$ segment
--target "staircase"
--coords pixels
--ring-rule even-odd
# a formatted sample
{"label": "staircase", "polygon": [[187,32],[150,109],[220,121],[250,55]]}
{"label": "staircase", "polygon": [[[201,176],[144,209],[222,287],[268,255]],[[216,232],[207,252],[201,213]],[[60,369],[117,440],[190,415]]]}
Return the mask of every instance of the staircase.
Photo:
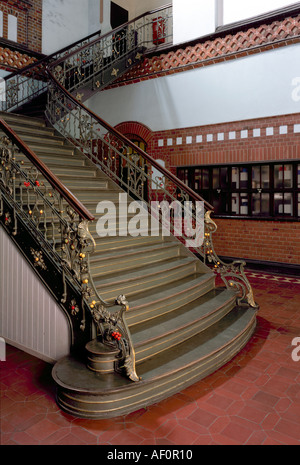
{"label": "staircase", "polygon": [[[247,305],[237,306],[235,290],[215,286],[215,275],[212,270],[194,255],[176,237],[163,237],[161,230],[158,237],[145,236],[133,237],[98,237],[96,230],[97,221],[101,216],[96,209],[99,202],[105,200],[118,202],[119,194],[124,193],[121,188],[51,127],[47,127],[43,119],[2,112],[0,116],[63,183],[89,210],[96,219],[89,227],[96,243],[94,252],[90,257],[90,268],[93,281],[99,295],[114,308],[116,295],[125,295],[129,303],[126,318],[133,346],[137,374],[140,379],[134,382],[113,369],[119,353],[118,346],[107,347],[98,343],[95,337],[87,344],[80,357],[71,355],[59,361],[53,368],[53,376],[57,386],[57,402],[63,410],[79,417],[92,418],[103,418],[123,415],[160,401],[209,375],[234,357],[249,340],[255,329],[257,309]],[[18,160],[24,168],[31,163],[20,153]],[[128,196],[128,203],[134,200]]]}
{"label": "staircase", "polygon": [[[0,113],[0,162],[0,223],[15,242],[63,310],[70,325],[71,339],[70,355],[57,362],[53,368],[53,375],[57,388],[57,403],[64,411],[79,417],[97,419],[120,416],[153,404],[180,391],[210,374],[233,358],[247,344],[255,329],[258,308],[245,273],[243,262],[224,263],[218,257],[213,246],[213,235],[217,228],[210,216],[213,208],[205,202],[204,243],[192,249],[185,247],[183,237],[165,236],[161,224],[157,235],[150,235],[150,201],[183,203],[190,200],[195,220],[199,196],[144,152],[78,101],[74,94],[84,91],[85,97],[102,88],[139,60],[144,50],[154,45],[152,34],[153,22],[161,23],[164,14],[166,37],[172,37],[169,24],[171,6],[167,6],[141,16],[127,24],[121,44],[115,30],[97,39],[93,35],[72,46],[69,52],[64,49],[46,60],[48,67],[32,67],[19,76],[7,79],[7,99]],[[128,225],[135,215],[120,209],[119,199],[127,195],[125,204],[128,208],[133,200],[145,200],[145,213],[147,221],[137,236],[126,234]],[[114,227],[106,210],[99,214],[98,203],[112,201],[117,211],[116,234],[100,237],[97,229],[98,221],[105,219],[108,232]],[[226,287],[216,286],[216,276],[221,277]],[[139,164],[129,155],[138,152]],[[152,176],[153,172],[162,174],[158,179]],[[176,225],[171,219],[171,233]]]}

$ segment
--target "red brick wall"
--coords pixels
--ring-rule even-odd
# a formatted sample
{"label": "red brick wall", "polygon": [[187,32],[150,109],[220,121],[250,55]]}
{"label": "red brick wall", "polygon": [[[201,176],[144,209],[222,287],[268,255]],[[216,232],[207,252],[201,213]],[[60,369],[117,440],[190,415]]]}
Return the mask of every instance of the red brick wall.
{"label": "red brick wall", "polygon": [[[163,159],[166,163],[166,168],[176,174],[176,168],[180,166],[260,161],[293,160],[300,159],[300,113],[296,114],[243,121],[158,132],[152,132],[139,123],[128,122],[118,126],[119,132],[134,134],[147,139],[148,147],[148,152],[154,159]],[[267,261],[292,264],[300,264],[300,222],[256,220],[224,219],[216,219],[218,229],[213,238],[218,255],[263,261]],[[253,130],[260,130],[260,136],[255,138]],[[248,131],[247,138],[242,138],[246,133],[241,131]],[[222,135],[223,140],[218,140],[218,136]],[[231,138],[235,132],[235,139]],[[202,136],[201,143],[198,136]],[[213,140],[208,141],[207,136]]]}
{"label": "red brick wall", "polygon": [[[156,158],[164,159],[168,168],[191,165],[213,164],[243,162],[300,159],[300,113],[297,114],[229,123],[172,130],[153,133],[149,150],[150,154]],[[267,128],[273,128],[273,135],[266,135]],[[253,131],[260,129],[260,137],[255,137]],[[248,138],[242,138],[242,131],[248,131]],[[177,144],[177,138],[182,139],[181,145]],[[224,140],[218,140],[218,134],[223,136]],[[197,137],[202,136],[202,141],[197,142]],[[231,139],[231,133],[235,133],[235,139]],[[191,143],[187,143],[187,137],[191,137]],[[163,146],[159,147],[159,141],[163,141]],[[213,138],[208,142],[207,137]],[[285,132],[280,135],[280,131]]]}
{"label": "red brick wall", "polygon": [[233,257],[262,261],[267,261],[291,264],[300,264],[300,222],[243,220],[219,219],[214,220],[218,226],[218,230],[214,235],[214,243],[217,253],[222,256]]}
{"label": "red brick wall", "polygon": [[8,29],[8,14],[10,14],[17,17],[18,23],[17,35],[18,43],[25,46],[30,50],[38,52],[41,52],[42,48],[42,0],[30,0],[31,8],[28,4],[21,1],[7,0],[0,0],[0,9],[3,13],[3,37],[7,39]]}

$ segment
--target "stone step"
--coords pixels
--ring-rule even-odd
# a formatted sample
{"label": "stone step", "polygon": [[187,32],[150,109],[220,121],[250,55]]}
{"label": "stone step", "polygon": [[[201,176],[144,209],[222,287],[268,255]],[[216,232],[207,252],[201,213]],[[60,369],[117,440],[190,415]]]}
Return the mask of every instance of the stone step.
{"label": "stone step", "polygon": [[[22,135],[22,140],[28,145],[33,144],[51,146],[64,146],[67,144],[65,139],[61,136],[51,135],[49,136],[45,135],[41,136],[34,134],[35,133],[32,134],[25,132]],[[20,134],[23,131],[19,131]]]}
{"label": "stone step", "polygon": [[160,237],[149,236],[141,237],[134,237],[130,236],[120,237],[121,236],[100,238],[101,237],[94,236],[96,244],[96,253],[107,252],[119,252],[130,247],[135,247],[142,246],[149,243],[154,244],[160,244],[164,242],[164,238]]}
{"label": "stone step", "polygon": [[10,121],[6,119],[7,124],[22,138],[23,134],[28,134],[33,135],[31,134],[39,135],[41,138],[43,135],[47,136],[51,136],[55,135],[55,129],[48,127],[40,125],[22,124],[21,122],[17,121]]}
{"label": "stone step", "polygon": [[108,278],[93,276],[94,283],[102,298],[107,301],[111,301],[117,298],[117,296],[122,294],[129,298],[134,295],[146,290],[153,289],[158,286],[172,282],[190,275],[196,271],[197,264],[195,259],[191,258],[173,258],[175,259],[166,260],[160,263],[144,267],[139,268],[134,271],[130,270],[125,272],[110,274]]}
{"label": "stone step", "polygon": [[[148,321],[169,313],[186,305],[213,290],[215,286],[215,275],[207,272],[203,265],[203,272],[193,273],[185,277],[173,282],[168,285],[163,285],[157,286],[155,293],[146,291],[136,295],[129,300],[129,310],[126,316],[126,321],[131,328],[140,323]],[[201,262],[197,266],[201,268]]]}
{"label": "stone step", "polygon": [[170,349],[210,327],[222,318],[236,306],[236,294],[223,289],[218,291],[214,289],[196,300],[183,306],[149,321],[135,325],[131,330],[132,339],[134,344],[137,363],[141,363],[148,358],[160,354],[162,351]]}
{"label": "stone step", "polygon": [[46,126],[45,121],[41,118],[28,117],[23,115],[15,114],[17,113],[0,112],[0,118],[5,120],[9,124],[13,124],[24,125],[34,127],[44,127]]}
{"label": "stone step", "polygon": [[[42,144],[40,143],[30,142],[27,144],[38,156],[41,154],[46,154],[50,157],[53,156],[53,163],[57,159],[55,158],[60,157],[63,163],[64,160],[68,161],[70,156],[74,157],[75,149],[74,147],[70,146],[57,144],[53,145],[46,143]],[[77,157],[79,160],[85,161],[83,157]]]}
{"label": "stone step", "polygon": [[[69,166],[71,167],[76,166],[85,167],[85,161],[81,158],[73,156],[71,152],[69,157],[64,156],[63,159],[60,155],[58,150],[54,156],[46,151],[44,152],[39,152],[35,150],[34,151],[40,160],[41,160],[48,166],[52,166],[65,167]],[[25,168],[31,167],[32,163],[26,156],[21,154],[21,156],[18,156],[17,161],[21,160]]]}
{"label": "stone step", "polygon": [[103,190],[108,189],[109,182],[108,180],[104,178],[94,177],[89,178],[85,177],[84,179],[78,178],[70,179],[69,177],[61,176],[60,175],[60,179],[63,184],[68,188],[73,191],[89,191],[95,189],[99,189]]}
{"label": "stone step", "polygon": [[85,363],[72,357],[65,357],[56,364],[52,373],[54,379],[57,384],[57,402],[64,411],[70,414],[85,418],[100,419],[115,417],[125,415],[161,401],[181,391],[211,374],[231,360],[247,343],[253,334],[256,326],[256,314],[253,309],[237,307],[219,321],[200,333],[179,344],[152,357],[137,365],[137,373],[141,380],[134,383],[128,379],[119,377],[112,373],[102,376],[86,368]]}
{"label": "stone step", "polygon": [[85,178],[96,177],[97,172],[96,168],[88,167],[85,166],[84,169],[81,167],[75,167],[75,166],[71,168],[65,167],[56,166],[55,164],[51,163],[49,163],[48,168],[55,174],[60,177],[79,178]]}
{"label": "stone step", "polygon": [[174,257],[180,256],[180,247],[178,244],[171,242],[167,243],[156,244],[152,245],[150,242],[147,246],[141,247],[137,247],[130,249],[127,248],[122,251],[101,254],[95,253],[90,260],[92,275],[99,276],[104,275],[108,275],[115,272],[116,269],[122,272],[140,267],[145,267],[165,260]]}

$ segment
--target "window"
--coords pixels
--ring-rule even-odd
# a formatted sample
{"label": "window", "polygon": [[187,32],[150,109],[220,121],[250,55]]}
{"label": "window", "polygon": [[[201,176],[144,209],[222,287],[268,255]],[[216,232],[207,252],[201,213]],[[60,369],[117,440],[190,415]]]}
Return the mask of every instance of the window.
{"label": "window", "polygon": [[281,162],[231,165],[186,167],[176,169],[179,178],[215,207],[215,215],[235,217],[270,218],[285,218],[296,219],[300,218],[300,162]]}
{"label": "window", "polygon": [[296,2],[285,0],[242,0],[244,1],[236,0],[223,0],[223,18],[224,24],[228,24],[234,22],[243,20],[269,12],[278,9],[291,5]]}
{"label": "window", "polygon": [[17,42],[17,17],[10,14],[8,14],[8,33],[7,38],[12,41]]}
{"label": "window", "polygon": [[3,13],[0,9],[0,36],[3,37]]}

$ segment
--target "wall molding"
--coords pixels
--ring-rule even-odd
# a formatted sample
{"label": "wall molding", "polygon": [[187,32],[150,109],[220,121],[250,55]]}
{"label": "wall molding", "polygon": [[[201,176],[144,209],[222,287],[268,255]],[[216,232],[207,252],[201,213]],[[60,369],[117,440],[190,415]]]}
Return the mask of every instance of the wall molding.
{"label": "wall molding", "polygon": [[249,123],[244,124],[244,128],[237,128],[237,124],[243,127],[243,122],[224,123],[219,131],[215,128],[203,126],[198,129],[195,135],[195,128],[190,131],[192,135],[186,135],[189,129],[184,129],[181,135],[181,129],[177,130],[175,137],[170,137],[168,130],[165,136],[160,136],[155,143],[158,148],[169,146],[169,147],[195,144],[199,145],[207,144],[207,146],[212,145],[212,143],[220,144],[226,142],[245,142],[250,139],[254,139],[258,141],[263,138],[270,139],[292,135],[300,135],[300,114],[298,114],[298,118],[299,122],[289,124],[284,121],[275,123],[272,122],[272,117],[270,117],[270,122],[266,124],[266,118],[261,122],[258,120],[249,120]]}

